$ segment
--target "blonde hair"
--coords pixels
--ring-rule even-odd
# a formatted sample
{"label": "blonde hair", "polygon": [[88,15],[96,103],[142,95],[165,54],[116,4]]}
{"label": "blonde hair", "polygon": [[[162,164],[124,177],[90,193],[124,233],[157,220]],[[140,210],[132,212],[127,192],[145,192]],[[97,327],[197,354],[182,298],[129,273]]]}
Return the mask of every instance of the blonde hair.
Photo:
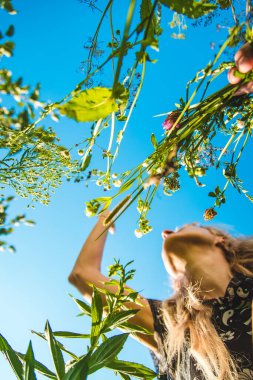
{"label": "blonde hair", "polygon": [[[182,276],[174,281],[174,286],[176,293],[170,298],[164,301],[162,305],[162,311],[166,329],[164,345],[166,356],[166,362],[171,372],[176,380],[187,380],[191,379],[191,375],[190,362],[194,361],[198,369],[202,374],[206,380],[235,380],[237,377],[237,370],[234,361],[216,330],[211,320],[212,308],[209,304],[203,302],[200,296],[200,289],[199,285],[190,283],[187,278]],[[223,251],[226,259],[230,266],[232,274],[239,272],[249,277],[253,277],[253,238],[237,238],[232,236],[219,228],[202,226],[208,230],[213,234],[222,237],[223,242],[217,244]]]}

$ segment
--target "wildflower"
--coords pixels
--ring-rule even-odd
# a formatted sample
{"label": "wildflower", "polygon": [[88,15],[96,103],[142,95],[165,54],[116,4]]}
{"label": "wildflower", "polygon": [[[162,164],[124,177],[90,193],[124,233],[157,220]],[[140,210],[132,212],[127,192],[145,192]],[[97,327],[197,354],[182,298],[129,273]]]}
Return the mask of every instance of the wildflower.
{"label": "wildflower", "polygon": [[239,129],[243,129],[245,125],[244,121],[240,120],[237,120],[237,126]]}
{"label": "wildflower", "polygon": [[179,190],[180,188],[180,184],[178,179],[179,175],[176,173],[170,177],[164,178],[164,188],[167,190],[171,190],[169,191],[175,192]]}
{"label": "wildflower", "polygon": [[135,229],[134,233],[136,234],[134,235],[138,238],[141,238],[143,235],[142,231],[139,229]]}
{"label": "wildflower", "polygon": [[80,149],[78,151],[78,155],[81,156],[84,154],[84,150]]}
{"label": "wildflower", "polygon": [[69,151],[65,150],[62,150],[60,153],[63,158],[69,159],[70,157],[70,155]]}
{"label": "wildflower", "polygon": [[100,206],[100,203],[99,202],[95,200],[92,200],[88,202],[85,202],[86,207],[85,212],[86,216],[89,217],[93,217],[97,212]]}
{"label": "wildflower", "polygon": [[208,221],[213,219],[217,214],[218,213],[214,210],[213,206],[212,208],[209,208],[205,210],[204,215],[204,220]]}
{"label": "wildflower", "polygon": [[[173,111],[168,115],[162,125],[164,130],[169,131],[174,125],[180,114],[180,112],[178,111]],[[179,123],[174,127],[179,128],[180,126],[180,125]]]}
{"label": "wildflower", "polygon": [[120,180],[113,180],[113,185],[116,187],[120,187],[122,183],[122,181]]}
{"label": "wildflower", "polygon": [[150,207],[148,203],[143,201],[142,199],[138,199],[138,202],[137,209],[140,214],[143,213],[149,212],[147,211],[150,210]]}

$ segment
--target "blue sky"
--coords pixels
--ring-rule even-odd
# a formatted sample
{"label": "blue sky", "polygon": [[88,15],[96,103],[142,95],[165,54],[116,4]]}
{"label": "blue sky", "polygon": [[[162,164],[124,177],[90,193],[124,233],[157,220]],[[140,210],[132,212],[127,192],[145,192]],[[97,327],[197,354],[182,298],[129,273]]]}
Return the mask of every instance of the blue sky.
{"label": "blue sky", "polygon": [[[1,315],[1,332],[16,350],[25,352],[31,336],[36,358],[53,369],[47,344],[31,334],[29,330],[43,331],[47,318],[54,330],[64,330],[88,333],[90,324],[89,319],[76,317],[78,310],[67,294],[70,293],[77,297],[83,297],[68,283],[67,278],[82,245],[95,223],[95,219],[89,219],[84,215],[85,201],[102,194],[101,190],[92,186],[86,188],[83,183],[65,183],[57,191],[49,206],[37,205],[34,210],[26,209],[27,201],[17,198],[10,212],[14,214],[26,212],[28,218],[36,221],[36,226],[32,228],[23,226],[17,228],[10,240],[17,248],[17,254],[3,253],[0,257],[0,290],[2,306]],[[15,56],[11,59],[4,59],[0,64],[11,69],[16,77],[23,75],[25,83],[34,85],[40,81],[42,99],[54,101],[60,99],[74,87],[84,77],[79,65],[86,59],[86,51],[82,46],[95,29],[99,14],[76,0],[34,1],[30,3],[21,0],[14,3],[19,12],[15,17],[1,12],[3,30],[12,22],[15,26]],[[168,25],[173,15],[166,9],[163,22],[164,34],[161,39],[160,53],[150,52],[158,61],[155,65],[149,64],[142,93],[124,140],[122,150],[114,171],[127,170],[142,161],[152,150],[150,135],[154,131],[159,141],[163,135],[162,120],[153,116],[173,109],[180,96],[184,96],[186,82],[193,77],[195,72],[206,65],[216,52],[209,47],[211,42],[221,43],[225,35],[224,30],[216,32],[216,23],[206,28],[194,28],[187,20],[186,40],[175,40],[170,37],[172,31]],[[182,181],[182,189],[172,197],[165,197],[161,188],[155,199],[149,216],[153,231],[142,239],[137,239],[134,234],[138,215],[134,206],[118,220],[115,236],[108,235],[102,269],[106,274],[106,267],[112,263],[115,256],[125,263],[134,259],[135,277],[130,285],[147,297],[163,299],[170,295],[169,280],[161,260],[161,230],[195,221],[203,223],[202,215],[205,209],[213,204],[207,194],[215,187],[217,176],[224,182],[213,170],[208,177],[203,177],[206,188],[197,188],[195,182],[184,175]],[[229,189],[227,201],[213,223],[228,226],[233,230],[245,234],[252,234],[251,214],[253,209],[252,204],[233,189]],[[63,117],[59,124],[54,126],[65,145],[70,146],[89,135],[89,124],[76,123]],[[140,362],[152,367],[148,350],[130,337],[119,358]],[[239,174],[244,180],[246,189],[251,190],[253,186],[247,151],[241,161]],[[10,380],[15,378],[4,359],[0,357],[1,379]],[[117,378],[107,371],[101,370],[88,378],[97,380]],[[81,354],[85,351],[86,343],[66,341],[66,345]],[[122,29],[123,5],[119,3],[115,18]],[[112,86],[110,76],[106,72],[104,85]],[[101,38],[104,44],[110,40],[105,29]],[[218,85],[225,85],[227,80],[224,76]],[[102,1],[98,3],[101,9],[106,2]],[[97,167],[95,157],[91,167]],[[45,121],[50,126],[52,121]]]}

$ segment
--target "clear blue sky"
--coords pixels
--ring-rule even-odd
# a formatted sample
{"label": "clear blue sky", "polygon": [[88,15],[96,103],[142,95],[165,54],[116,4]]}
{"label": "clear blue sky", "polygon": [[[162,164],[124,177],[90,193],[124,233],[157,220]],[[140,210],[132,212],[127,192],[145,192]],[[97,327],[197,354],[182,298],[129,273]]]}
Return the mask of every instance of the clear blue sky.
{"label": "clear blue sky", "polygon": [[[36,210],[26,209],[27,201],[17,198],[11,210],[13,214],[26,212],[28,218],[36,221],[37,225],[32,228],[22,226],[16,229],[10,241],[17,247],[17,254],[5,253],[0,255],[1,332],[16,350],[25,352],[31,336],[36,358],[53,369],[47,344],[31,334],[29,330],[43,331],[47,318],[54,330],[66,330],[78,332],[89,332],[90,319],[76,317],[78,310],[67,294],[71,293],[78,298],[83,297],[68,283],[67,278],[82,245],[95,223],[95,219],[88,219],[84,214],[84,202],[102,193],[95,187],[86,188],[83,184],[65,183],[56,193],[48,207],[37,204]],[[1,12],[3,30],[12,22],[15,26],[15,56],[11,59],[3,59],[1,64],[9,67],[17,77],[23,75],[25,83],[42,83],[42,99],[59,100],[83,78],[80,65],[87,55],[83,45],[95,29],[99,14],[91,11],[88,7],[77,0],[34,1],[29,3],[22,0],[14,3],[20,13],[14,17]],[[224,39],[224,29],[219,34],[214,26],[193,28],[188,20],[187,40],[173,40],[170,36],[171,32],[168,23],[173,15],[165,10],[160,53],[152,53],[153,57],[160,60],[154,65],[148,65],[146,81],[139,102],[125,138],[120,158],[115,170],[126,170],[138,163],[152,150],[150,139],[151,132],[155,132],[158,139],[162,137],[162,120],[152,116],[169,111],[184,93],[186,82],[213,57],[215,52],[209,48],[212,41],[219,43]],[[211,200],[207,195],[216,184],[217,175],[213,173],[202,180],[208,185],[204,188],[197,188],[194,181],[184,176],[181,190],[172,197],[165,197],[160,188],[149,215],[154,231],[140,240],[134,236],[138,214],[134,206],[117,222],[115,236],[109,235],[104,253],[103,273],[116,256],[124,263],[135,259],[136,276],[131,285],[146,297],[164,299],[170,295],[169,280],[161,261],[161,231],[166,228],[174,228],[179,225],[194,221],[203,222],[202,217],[204,210],[212,205]],[[233,189],[228,190],[228,200],[213,223],[231,226],[232,230],[252,235],[252,204]],[[63,118],[55,128],[68,147],[89,135],[89,124],[80,124]],[[119,358],[140,362],[152,367],[148,350],[130,338]],[[239,174],[245,181],[245,188],[253,189],[249,152],[243,156]],[[11,380],[15,378],[4,359],[0,355],[0,380]],[[86,343],[74,342],[65,340],[64,344],[81,354],[85,351]],[[102,370],[89,377],[97,380],[117,378],[110,372]],[[121,2],[119,0],[115,20],[122,20]],[[110,40],[105,31],[101,39],[105,44]],[[107,86],[112,85],[108,76],[104,79]],[[98,4],[102,9],[105,2],[99,0]],[[227,84],[225,76],[220,84]]]}

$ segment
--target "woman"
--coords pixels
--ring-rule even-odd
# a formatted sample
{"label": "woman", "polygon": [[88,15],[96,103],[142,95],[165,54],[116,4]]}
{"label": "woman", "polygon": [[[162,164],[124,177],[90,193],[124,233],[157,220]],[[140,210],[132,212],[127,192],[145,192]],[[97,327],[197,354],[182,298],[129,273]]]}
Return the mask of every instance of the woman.
{"label": "woman", "polygon": [[[151,350],[157,362],[161,379],[232,380],[238,379],[245,380],[253,379],[252,332],[251,320],[253,292],[253,239],[236,239],[219,229],[191,224],[183,227],[175,232],[171,230],[163,230],[162,235],[163,239],[162,256],[165,267],[172,279],[175,294],[163,302],[139,297],[138,304],[129,302],[126,307],[139,310],[130,322],[152,331],[152,335],[139,334],[137,338]],[[108,280],[100,271],[103,251],[107,233],[96,239],[104,231],[103,220],[110,211],[106,211],[98,217],[98,221],[88,237],[69,277],[70,282],[76,286],[89,302],[92,296],[92,288],[90,284],[108,289],[117,292],[117,287],[105,285]],[[240,71],[247,72],[253,68],[253,51],[250,44],[246,44],[238,52],[235,58],[236,64]],[[236,92],[239,94],[251,92],[253,87],[251,83],[243,86]],[[233,75],[234,69],[229,71],[229,80],[235,83],[239,79]]]}

